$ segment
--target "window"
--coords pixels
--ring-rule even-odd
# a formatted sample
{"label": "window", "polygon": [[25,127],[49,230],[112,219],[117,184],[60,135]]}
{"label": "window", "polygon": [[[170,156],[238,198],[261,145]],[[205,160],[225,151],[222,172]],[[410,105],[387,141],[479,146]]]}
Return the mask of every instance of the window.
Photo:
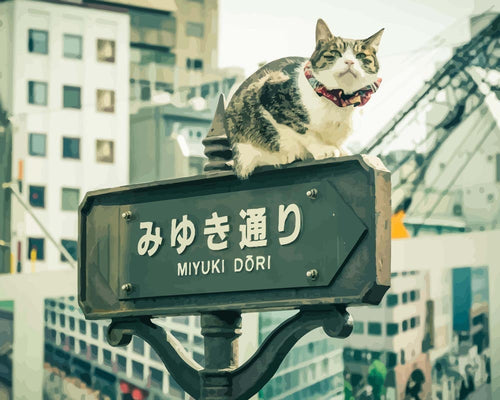
{"label": "window", "polygon": [[205,98],[205,99],[209,96],[210,92],[210,84],[206,84],[201,86],[201,97]]}
{"label": "window", "polygon": [[63,107],[66,108],[71,108],[80,109],[81,107],[81,89],[80,87],[72,86],[64,86],[63,89]]}
{"label": "window", "polygon": [[155,351],[151,348],[150,349],[150,357],[151,359],[156,361],[161,362],[161,359]]}
{"label": "window", "polygon": [[183,342],[187,342],[188,340],[188,335],[185,333],[174,330],[171,331],[171,332],[179,341]]}
{"label": "window", "polygon": [[144,355],[144,341],[141,339],[135,336],[133,338],[133,350],[134,352],[139,354]]}
{"label": "window", "polygon": [[154,368],[150,368],[151,386],[157,388],[162,389],[163,379],[163,372],[159,370]]}
{"label": "window", "polygon": [[199,59],[195,59],[194,61],[194,65],[193,68],[196,69],[201,69],[199,70],[203,69],[203,61]]}
{"label": "window", "polygon": [[126,364],[126,359],[124,356],[117,354],[116,357],[117,365],[119,373],[120,372],[126,372],[126,368],[127,362]]}
{"label": "window", "polygon": [[204,341],[202,337],[197,335],[194,335],[193,340],[194,340],[194,344],[196,345],[203,346],[204,342]]}
{"label": "window", "polygon": [[187,58],[186,61],[186,68],[189,69],[203,69],[203,60],[199,59],[193,59]]}
{"label": "window", "polygon": [[403,331],[407,331],[408,329],[408,321],[406,320],[405,319],[402,323],[402,329]]}
{"label": "window", "polygon": [[69,317],[69,327],[71,331],[74,331],[75,329],[75,318],[73,317]]}
{"label": "window", "polygon": [[113,113],[115,110],[115,92],[111,90],[97,89],[97,111]]}
{"label": "window", "polygon": [[404,350],[401,350],[400,353],[400,361],[403,366],[405,363],[405,354]]}
{"label": "window", "polygon": [[109,140],[96,140],[96,161],[99,162],[114,163],[114,142]]}
{"label": "window", "polygon": [[111,356],[111,352],[109,350],[103,349],[103,363],[106,365],[110,366],[112,365]]}
{"label": "window", "polygon": [[98,324],[94,322],[92,322],[91,325],[91,334],[92,338],[97,339],[98,339],[98,333],[99,329],[98,328]]}
{"label": "window", "polygon": [[386,357],[386,364],[387,368],[392,368],[396,366],[397,362],[397,354],[393,352],[387,352]]}
{"label": "window", "polygon": [[155,89],[156,91],[160,91],[172,93],[174,92],[173,85],[174,84],[162,82],[155,82]]}
{"label": "window", "polygon": [[79,201],[80,193],[79,189],[67,188],[62,188],[62,195],[61,202],[62,210],[67,211],[74,211],[78,210]]}
{"label": "window", "polygon": [[204,361],[204,355],[201,354],[197,352],[193,352],[193,359],[198,363],[201,365],[203,365]]}
{"label": "window", "polygon": [[29,52],[34,53],[44,54],[48,54],[48,32],[41,30],[30,29],[29,32],[28,48]]}
{"label": "window", "polygon": [[47,105],[47,82],[29,81],[28,84],[28,100],[29,104],[38,105]]}
{"label": "window", "polygon": [[416,299],[416,292],[417,291],[413,290],[411,291],[410,292],[410,301],[415,301]]}
{"label": "window", "polygon": [[359,321],[354,321],[353,332],[355,334],[363,334],[364,332],[364,323]]}
{"label": "window", "polygon": [[403,293],[402,294],[402,302],[403,304],[408,302],[408,294],[409,293],[405,292]]}
{"label": "window", "polygon": [[[62,245],[68,252],[73,259],[73,260],[77,260],[77,241],[73,240],[68,240],[62,239],[61,242]],[[62,262],[66,262],[67,260],[66,258],[62,253],[60,258]]]}
{"label": "window", "polygon": [[29,188],[29,199],[30,205],[34,207],[43,208],[45,207],[44,196],[45,191],[45,187],[41,186],[36,186],[30,185]]}
{"label": "window", "polygon": [[80,139],[78,138],[72,138],[64,137],[63,140],[63,158],[67,158],[78,159],[80,158]]}
{"label": "window", "polygon": [[78,35],[65,34],[64,37],[63,51],[64,57],[69,58],[82,59],[82,37]]}
{"label": "window", "polygon": [[202,38],[204,34],[204,25],[201,23],[199,23],[187,22],[186,27],[186,35],[188,36],[192,36]]}
{"label": "window", "polygon": [[140,99],[144,101],[147,101],[151,99],[151,92],[150,81],[145,80],[141,80],[139,81],[140,87]]}
{"label": "window", "polygon": [[85,355],[87,352],[87,343],[85,341],[81,340],[79,340],[80,354],[81,354]]}
{"label": "window", "polygon": [[375,322],[369,322],[368,325],[368,333],[372,335],[381,335],[382,333],[382,327],[381,323]]}
{"label": "window", "polygon": [[34,249],[36,252],[36,260],[44,260],[44,238],[29,238],[28,241],[28,259],[32,258],[31,257],[31,251]]}
{"label": "window", "polygon": [[54,324],[56,323],[56,314],[53,310],[50,314],[51,323]]}
{"label": "window", "polygon": [[399,326],[397,323],[387,323],[386,330],[387,328],[387,336],[392,336],[397,334],[399,329],[398,330]]}
{"label": "window", "polygon": [[98,356],[98,347],[95,345],[90,345],[90,358],[93,360],[97,360]]}
{"label": "window", "polygon": [[82,320],[79,320],[79,329],[80,333],[85,334],[86,334],[86,321]]}
{"label": "window", "polygon": [[50,329],[49,332],[49,336],[51,341],[55,342],[56,340],[57,333],[56,330],[52,329]]}
{"label": "window", "polygon": [[97,39],[97,60],[101,62],[108,62],[115,63],[115,41],[102,39]]}
{"label": "window", "polygon": [[75,349],[75,338],[71,336],[69,336],[68,339],[69,339],[68,341],[69,349],[72,351],[76,350]]}
{"label": "window", "polygon": [[137,378],[143,380],[144,368],[143,364],[136,361],[132,360],[132,373],[133,377]]}
{"label": "window", "polygon": [[30,133],[29,136],[29,154],[32,156],[46,156],[46,134]]}
{"label": "window", "polygon": [[64,314],[59,314],[60,324],[60,325],[63,329],[65,326],[66,319]]}

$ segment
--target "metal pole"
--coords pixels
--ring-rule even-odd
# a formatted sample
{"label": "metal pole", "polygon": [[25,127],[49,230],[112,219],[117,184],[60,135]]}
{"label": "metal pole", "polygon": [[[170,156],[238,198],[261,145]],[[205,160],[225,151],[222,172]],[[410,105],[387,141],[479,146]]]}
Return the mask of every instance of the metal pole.
{"label": "metal pole", "polygon": [[58,243],[43,225],[41,221],[37,218],[35,214],[31,208],[24,200],[20,194],[17,190],[13,181],[8,183],[4,183],[1,187],[9,188],[20,203],[36,222],[40,228],[48,238],[64,256],[72,267],[76,269],[77,265],[76,261],[63,246]]}
{"label": "metal pole", "polygon": [[201,383],[201,400],[228,400],[232,399],[232,376],[231,372],[238,366],[238,338],[241,334],[241,312],[237,311],[219,311],[221,312],[205,313],[201,315],[201,333],[204,337],[205,361],[205,366],[204,370],[200,371]]}

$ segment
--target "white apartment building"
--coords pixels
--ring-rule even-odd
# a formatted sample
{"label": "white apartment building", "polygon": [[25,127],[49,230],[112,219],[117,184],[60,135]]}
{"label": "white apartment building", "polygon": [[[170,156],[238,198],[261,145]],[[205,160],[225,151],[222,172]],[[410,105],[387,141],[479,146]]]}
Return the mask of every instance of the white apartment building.
{"label": "white apartment building", "polygon": [[[12,180],[18,180],[22,196],[52,235],[76,258],[78,227],[78,205],[88,190],[128,184],[129,144],[129,16],[125,10],[102,5],[95,6],[77,2],[11,0],[0,3],[0,95],[13,123]],[[67,268],[67,264],[33,219],[13,197],[11,217],[11,251],[14,257],[15,268],[20,272]],[[36,262],[29,261],[36,255]]]}
{"label": "white apartment building", "polygon": [[[388,373],[386,381],[388,399],[399,399],[404,398],[404,391],[411,373],[416,369],[421,369],[426,378],[426,382],[430,382],[430,364],[427,353],[423,353],[423,346],[427,346],[425,341],[426,337],[427,301],[429,297],[429,281],[428,274],[421,271],[406,271],[392,274],[391,287],[378,307],[354,307],[350,309],[354,322],[353,334],[344,340],[344,360],[345,366],[352,376],[357,375],[358,379],[366,385],[369,368],[375,359],[382,361],[386,366]],[[447,291],[448,299],[451,292]]]}

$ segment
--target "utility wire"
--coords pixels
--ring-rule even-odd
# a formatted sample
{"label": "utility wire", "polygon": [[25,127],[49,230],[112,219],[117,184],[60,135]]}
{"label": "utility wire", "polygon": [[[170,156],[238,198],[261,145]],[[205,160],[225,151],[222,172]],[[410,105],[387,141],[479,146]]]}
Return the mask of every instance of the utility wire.
{"label": "utility wire", "polygon": [[418,103],[426,97],[433,90],[440,88],[439,84],[442,79],[454,77],[463,70],[464,65],[469,64],[477,55],[477,49],[486,39],[497,38],[500,34],[500,14],[488,26],[475,36],[466,44],[456,49],[453,55],[434,76],[431,80],[426,83],[423,87],[406,105],[386,126],[374,140],[374,141],[365,148],[363,152],[371,153],[375,150],[406,116],[409,113],[416,108]]}
{"label": "utility wire", "polygon": [[59,251],[66,259],[71,266],[76,269],[77,265],[76,261],[69,253],[65,247],[58,243],[38,218],[30,206],[25,201],[21,195],[18,191],[16,187],[16,183],[13,182],[3,183],[1,187],[10,189],[19,202],[23,207],[31,216],[40,228],[49,239],[56,247]]}
{"label": "utility wire", "polygon": [[484,143],[485,141],[497,126],[496,122],[493,122],[490,126],[490,128],[471,152],[468,153],[468,156],[466,161],[462,167],[457,169],[457,172],[450,181],[445,190],[440,193],[440,197],[436,200],[429,211],[425,214],[422,222],[416,227],[415,234],[417,234],[420,229],[431,216],[444,197],[448,194],[451,188],[454,184],[463,171],[467,166],[474,155]]}

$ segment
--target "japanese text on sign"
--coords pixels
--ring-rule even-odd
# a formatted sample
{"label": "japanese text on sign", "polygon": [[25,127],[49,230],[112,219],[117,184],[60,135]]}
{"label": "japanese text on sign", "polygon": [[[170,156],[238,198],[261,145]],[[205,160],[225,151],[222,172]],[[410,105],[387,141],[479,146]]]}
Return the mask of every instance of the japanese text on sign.
{"label": "japanese text on sign", "polygon": [[[267,246],[267,226],[266,207],[259,208],[241,209],[239,213],[242,222],[239,226],[240,238],[239,245],[240,249],[263,247]],[[300,208],[295,204],[279,205],[278,212],[278,232],[284,234],[278,238],[281,246],[292,244],[298,238],[302,228],[302,216]],[[215,211],[205,221],[203,233],[206,237],[208,248],[213,251],[220,251],[228,248],[228,234],[231,229],[228,216],[221,216]],[[184,214],[179,220],[175,218],[171,218],[170,241],[170,246],[176,249],[177,253],[182,254],[194,242],[197,232],[194,223],[190,220],[188,215]],[[151,221],[146,222],[140,222],[140,229],[146,231],[139,240],[137,247],[137,251],[140,256],[147,255],[151,257],[156,254],[163,242],[162,231],[165,231]],[[292,232],[286,236],[285,225],[291,213],[294,217],[294,224]]]}

